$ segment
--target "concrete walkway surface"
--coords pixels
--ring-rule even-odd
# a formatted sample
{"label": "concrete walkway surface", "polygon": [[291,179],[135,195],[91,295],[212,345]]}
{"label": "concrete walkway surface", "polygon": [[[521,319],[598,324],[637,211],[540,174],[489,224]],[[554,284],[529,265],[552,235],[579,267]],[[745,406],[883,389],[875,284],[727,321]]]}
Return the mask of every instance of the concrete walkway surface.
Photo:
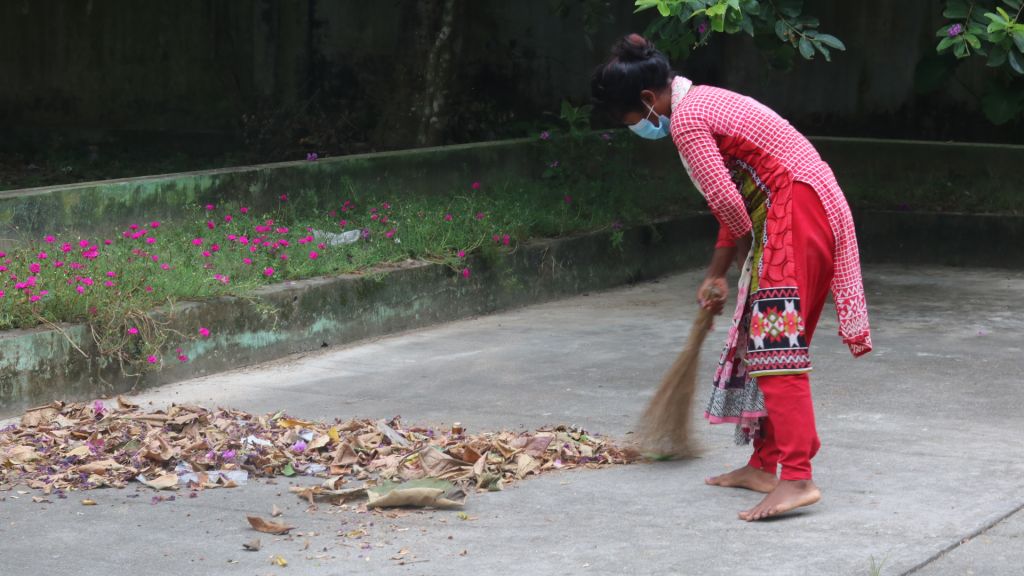
{"label": "concrete walkway surface", "polygon": [[[706,452],[696,460],[549,474],[523,481],[499,493],[471,495],[464,520],[454,512],[411,512],[381,516],[321,507],[313,513],[286,489],[290,483],[313,483],[314,479],[264,481],[155,504],[149,489],[98,490],[45,504],[31,503],[30,494],[0,493],[0,573],[61,575],[325,574],[502,574],[869,575],[874,562],[882,575],[1024,574],[1024,390],[1019,377],[1024,339],[1024,272],[875,266],[865,269],[876,351],[855,361],[836,336],[835,316],[829,304],[816,335],[812,381],[823,448],[813,464],[824,498],[819,505],[782,519],[750,524],[739,521],[735,513],[758,502],[759,494],[704,486],[703,478],[744,464],[749,449],[732,445],[732,427],[710,427],[697,417],[697,432]],[[402,416],[407,423],[439,424],[459,421],[471,431],[528,428],[560,423],[581,425],[589,431],[624,439],[680,346],[696,311],[692,299],[701,273],[692,272],[609,292],[587,295],[163,387],[134,398],[143,403],[187,402],[318,419]],[[247,514],[268,515],[275,504],[298,533],[285,538],[255,534],[244,521]],[[704,381],[709,381],[728,322],[722,318],[702,354]],[[243,552],[241,544],[260,535],[264,547],[258,552]],[[270,564],[273,554],[286,558],[287,568]],[[706,382],[693,411],[703,411]],[[366,530],[360,539],[344,536],[352,530]],[[81,506],[84,497],[96,499],[97,506]]]}

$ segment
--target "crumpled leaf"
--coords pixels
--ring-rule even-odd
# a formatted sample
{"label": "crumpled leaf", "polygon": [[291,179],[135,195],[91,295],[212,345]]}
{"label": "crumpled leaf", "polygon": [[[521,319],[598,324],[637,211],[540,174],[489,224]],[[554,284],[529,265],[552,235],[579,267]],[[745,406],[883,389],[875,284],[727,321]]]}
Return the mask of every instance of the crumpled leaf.
{"label": "crumpled leaf", "polygon": [[136,479],[141,483],[151,488],[158,490],[176,489],[179,481],[178,476],[174,473],[166,473],[152,479],[147,479],[142,475],[137,476]]}
{"label": "crumpled leaf", "polygon": [[261,547],[261,542],[259,538],[253,540],[242,544],[244,550],[249,551],[259,551]]}
{"label": "crumpled leaf", "polygon": [[260,532],[277,535],[286,534],[295,527],[281,523],[273,522],[265,520],[257,516],[247,516],[247,519],[252,528]]}
{"label": "crumpled leaf", "polygon": [[404,507],[425,507],[446,509],[455,508],[461,508],[464,504],[464,499],[456,500],[462,493],[449,482],[435,479],[424,479],[400,483],[386,482],[376,487],[368,488],[367,493],[369,501],[367,506],[369,508]]}
{"label": "crumpled leaf", "polygon": [[49,422],[59,415],[63,404],[59,402],[55,402],[50,404],[29,409],[22,416],[20,422],[20,426],[25,427],[35,427]]}

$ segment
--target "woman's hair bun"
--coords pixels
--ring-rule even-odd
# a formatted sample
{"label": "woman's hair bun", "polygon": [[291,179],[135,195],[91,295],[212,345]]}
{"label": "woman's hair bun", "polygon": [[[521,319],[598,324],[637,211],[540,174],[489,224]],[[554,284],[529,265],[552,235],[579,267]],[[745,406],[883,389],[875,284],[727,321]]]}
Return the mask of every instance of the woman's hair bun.
{"label": "woman's hair bun", "polygon": [[639,34],[634,33],[623,37],[612,49],[612,54],[620,60],[624,62],[631,62],[647,60],[653,56],[657,51],[655,45]]}

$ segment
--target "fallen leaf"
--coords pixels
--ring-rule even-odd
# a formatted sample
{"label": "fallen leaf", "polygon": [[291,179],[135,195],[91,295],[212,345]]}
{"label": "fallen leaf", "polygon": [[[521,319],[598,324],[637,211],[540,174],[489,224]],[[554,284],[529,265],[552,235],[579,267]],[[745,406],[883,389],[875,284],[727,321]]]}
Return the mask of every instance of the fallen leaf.
{"label": "fallen leaf", "polygon": [[90,499],[83,499],[82,501],[81,499],[81,504],[85,506],[94,506],[98,503],[94,500]]}
{"label": "fallen leaf", "polygon": [[256,516],[247,516],[247,519],[252,528],[260,532],[279,535],[287,533],[295,527],[289,526],[282,523],[270,522]]}
{"label": "fallen leaf", "polygon": [[450,493],[456,491],[451,483],[446,481],[433,479],[424,479],[401,483],[386,482],[376,487],[368,488],[367,493],[369,500],[367,507],[372,508],[399,507],[409,506],[414,507],[453,508],[463,507],[464,502],[445,497]]}
{"label": "fallen leaf", "polygon": [[271,516],[276,518],[277,517],[281,516],[283,512],[278,508],[275,503],[272,507]]}
{"label": "fallen leaf", "polygon": [[177,488],[179,477],[173,473],[165,473],[151,480],[147,480],[142,474],[135,478],[141,483],[151,488],[158,490],[165,490]]}
{"label": "fallen leaf", "polygon": [[243,543],[243,550],[250,551],[259,551],[261,547],[261,542],[259,538],[257,538],[249,542]]}

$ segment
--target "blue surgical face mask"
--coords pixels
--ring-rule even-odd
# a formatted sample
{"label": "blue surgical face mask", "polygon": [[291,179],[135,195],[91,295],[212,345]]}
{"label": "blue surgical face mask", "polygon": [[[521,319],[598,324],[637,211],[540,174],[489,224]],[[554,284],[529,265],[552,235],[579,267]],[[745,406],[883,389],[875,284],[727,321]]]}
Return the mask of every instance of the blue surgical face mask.
{"label": "blue surgical face mask", "polygon": [[659,115],[659,123],[656,127],[648,118],[655,112],[652,106],[648,105],[649,115],[635,124],[629,126],[630,130],[642,138],[653,140],[660,139],[666,137],[670,134],[670,119],[663,115]]}

